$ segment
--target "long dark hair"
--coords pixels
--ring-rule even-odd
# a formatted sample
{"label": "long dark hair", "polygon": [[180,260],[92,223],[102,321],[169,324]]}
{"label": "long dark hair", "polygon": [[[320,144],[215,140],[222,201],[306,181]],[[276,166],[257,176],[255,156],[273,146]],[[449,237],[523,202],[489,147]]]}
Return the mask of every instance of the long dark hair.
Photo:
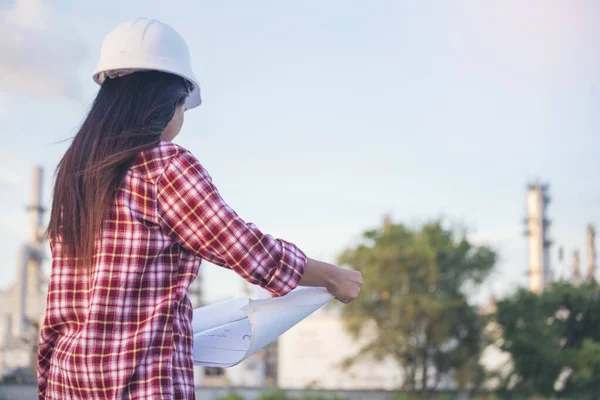
{"label": "long dark hair", "polygon": [[173,117],[177,107],[184,103],[191,89],[187,81],[175,75],[153,71],[144,71],[106,80],[102,85],[83,124],[57,167],[51,215],[47,233],[53,239],[60,240],[66,256],[72,257],[78,266],[91,265],[95,248],[95,240],[101,229],[106,212],[126,174],[139,152],[158,146],[163,131]]}

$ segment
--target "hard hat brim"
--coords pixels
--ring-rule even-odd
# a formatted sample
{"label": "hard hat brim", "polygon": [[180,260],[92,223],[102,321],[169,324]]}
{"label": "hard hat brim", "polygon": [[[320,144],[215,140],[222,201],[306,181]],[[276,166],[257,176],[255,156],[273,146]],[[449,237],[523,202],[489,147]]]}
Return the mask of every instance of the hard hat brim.
{"label": "hard hat brim", "polygon": [[192,83],[193,87],[192,91],[186,100],[185,107],[188,110],[197,107],[201,104],[201,99],[200,88],[197,80],[191,71],[174,71],[174,68],[158,68],[154,67],[150,68],[146,67],[129,67],[105,69],[100,67],[94,72],[93,79],[98,85],[102,85],[108,76],[113,75],[121,76],[140,71],[147,71],[151,70],[168,73],[182,77]]}

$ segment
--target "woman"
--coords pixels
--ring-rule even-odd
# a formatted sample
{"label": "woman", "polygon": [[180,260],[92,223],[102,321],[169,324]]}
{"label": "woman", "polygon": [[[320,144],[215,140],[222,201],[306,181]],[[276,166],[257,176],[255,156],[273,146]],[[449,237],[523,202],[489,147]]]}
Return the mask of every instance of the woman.
{"label": "woman", "polygon": [[52,251],[52,268],[45,319],[41,332],[38,360],[39,399],[194,399],[191,316],[192,308],[187,290],[197,273],[202,259],[231,269],[251,283],[262,286],[274,296],[283,296],[298,285],[326,287],[339,301],[348,302],[357,297],[362,281],[361,274],[308,258],[294,244],[265,235],[254,225],[245,223],[221,198],[207,171],[189,151],[171,142],[178,134],[183,123],[184,111],[200,104],[199,86],[191,70],[189,52],[183,39],[172,28],[155,20],[137,19],[120,25],[108,35],[102,46],[101,59],[94,77],[101,87],[88,115],[58,166],[48,233]]}

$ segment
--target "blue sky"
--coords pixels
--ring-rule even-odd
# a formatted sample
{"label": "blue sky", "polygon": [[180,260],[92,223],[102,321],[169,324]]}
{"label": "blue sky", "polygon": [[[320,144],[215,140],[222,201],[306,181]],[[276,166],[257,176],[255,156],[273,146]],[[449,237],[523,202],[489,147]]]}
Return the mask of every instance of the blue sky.
{"label": "blue sky", "polygon": [[[139,16],[155,17],[174,26],[188,40],[195,70],[202,84],[203,106],[186,114],[186,123],[177,142],[193,151],[210,172],[224,197],[244,219],[258,224],[264,231],[297,243],[312,257],[332,261],[345,247],[355,242],[362,231],[379,224],[384,213],[391,213],[396,221],[417,224],[440,215],[470,228],[474,240],[494,246],[502,256],[497,270],[477,296],[481,300],[491,293],[501,295],[526,282],[527,255],[523,227],[526,183],[539,177],[551,183],[551,237],[565,248],[569,263],[573,249],[580,248],[585,266],[585,228],[588,223],[600,224],[600,185],[598,181],[600,141],[600,3],[593,1],[382,1],[233,1],[229,2],[155,1],[102,1],[102,7],[86,1],[1,0],[0,58],[0,119],[2,123],[0,155],[0,251],[5,254],[0,286],[5,288],[15,277],[16,247],[27,238],[28,228],[24,205],[29,200],[31,168],[38,163],[46,169],[45,199],[50,204],[51,175],[67,144],[54,144],[74,134],[97,90],[91,78],[103,37],[116,23]],[[243,283],[231,273],[209,264],[202,270],[208,301],[237,294]]]}

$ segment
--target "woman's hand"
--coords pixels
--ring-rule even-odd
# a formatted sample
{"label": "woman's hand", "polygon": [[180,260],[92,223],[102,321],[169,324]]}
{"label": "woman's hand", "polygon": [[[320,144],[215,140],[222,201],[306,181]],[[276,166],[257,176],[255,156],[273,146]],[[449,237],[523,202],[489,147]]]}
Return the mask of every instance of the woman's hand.
{"label": "woman's hand", "polygon": [[328,291],[340,301],[345,304],[349,303],[358,297],[363,281],[361,273],[357,271],[337,267],[336,276],[327,287]]}
{"label": "woman's hand", "polygon": [[355,299],[358,295],[363,281],[362,276],[360,272],[341,268],[331,264],[308,258],[304,273],[299,283],[300,286],[313,286],[324,287],[335,297],[340,301],[344,303],[348,303]]}

